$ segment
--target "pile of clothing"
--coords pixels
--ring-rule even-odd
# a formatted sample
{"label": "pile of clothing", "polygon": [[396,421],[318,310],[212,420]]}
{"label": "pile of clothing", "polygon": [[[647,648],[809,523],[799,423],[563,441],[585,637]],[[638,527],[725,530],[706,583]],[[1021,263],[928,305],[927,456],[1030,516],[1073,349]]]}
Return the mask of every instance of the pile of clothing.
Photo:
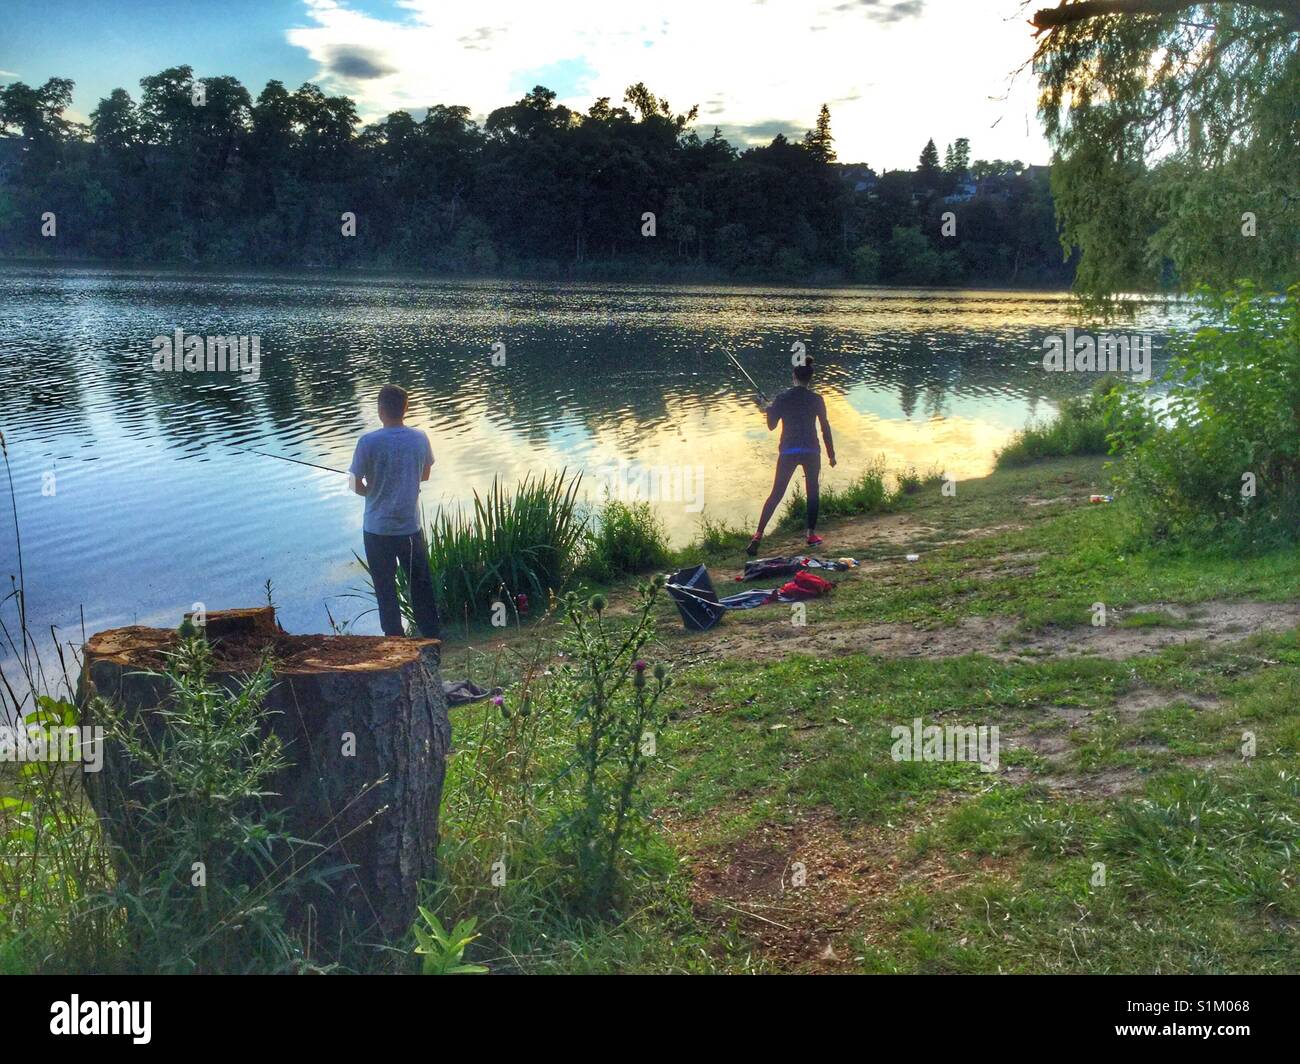
{"label": "pile of clothing", "polygon": [[795,556],[793,557],[778,557],[758,559],[745,563],[744,572],[735,580],[746,581],[788,575],[807,570],[845,571],[857,566],[858,562],[850,557],[833,560],[825,560],[807,556]]}
{"label": "pile of clothing", "polygon": [[705,566],[701,565],[680,570],[668,576],[665,586],[688,630],[705,631],[717,624],[727,610],[745,610],[775,602],[794,602],[818,597],[832,590],[834,585],[811,570],[845,571],[856,566],[858,562],[847,558],[830,561],[805,557],[801,558],[766,558],[746,563],[744,574],[737,581],[789,575],[793,578],[778,587],[766,590],[751,590],[719,598]]}

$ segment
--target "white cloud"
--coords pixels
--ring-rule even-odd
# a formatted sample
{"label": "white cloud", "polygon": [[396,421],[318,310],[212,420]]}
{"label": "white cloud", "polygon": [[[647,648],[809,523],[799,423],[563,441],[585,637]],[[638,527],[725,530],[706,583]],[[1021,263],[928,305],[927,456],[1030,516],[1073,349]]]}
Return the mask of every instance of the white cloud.
{"label": "white cloud", "polygon": [[431,0],[404,0],[405,18],[388,19],[354,10],[343,0],[304,0],[310,26],[288,30],[288,39],[320,64],[319,82],[357,99],[364,118],[376,118],[401,107],[419,110],[432,103],[465,104],[479,117],[518,98],[534,72],[570,106],[584,111],[598,95],[620,102],[626,85],[641,80],[680,111],[699,103],[701,132],[718,123],[738,143],[746,132],[763,141],[782,128],[800,132],[811,126],[823,101],[829,103],[840,158],[884,168],[912,167],[928,136],[941,146],[963,134],[971,139],[974,156],[1046,161],[1047,152],[1033,114],[1034,87],[1023,73],[1005,100],[1010,74],[1026,60],[1033,46],[1017,0],[657,0],[653,8],[615,5],[606,0],[480,0],[472,5]]}

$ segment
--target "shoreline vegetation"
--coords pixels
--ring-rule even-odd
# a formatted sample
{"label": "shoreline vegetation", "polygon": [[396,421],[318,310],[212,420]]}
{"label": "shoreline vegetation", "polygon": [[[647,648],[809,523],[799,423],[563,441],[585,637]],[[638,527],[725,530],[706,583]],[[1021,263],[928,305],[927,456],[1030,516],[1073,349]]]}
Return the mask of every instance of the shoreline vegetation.
{"label": "shoreline vegetation", "polygon": [[[444,282],[481,283],[525,281],[550,283],[680,285],[693,287],[798,288],[855,291],[867,289],[884,291],[993,292],[1075,295],[1068,281],[1038,284],[1004,281],[917,284],[811,277],[754,279],[707,271],[679,271],[672,267],[649,267],[635,260],[605,264],[525,267],[509,273],[499,269],[483,273],[363,264],[256,266],[235,268],[209,261],[164,260],[148,264],[106,257],[0,254],[0,266],[23,267],[103,268],[119,270],[255,278],[308,276],[331,280],[400,278]],[[1134,293],[1140,299],[1186,300],[1185,293]]]}
{"label": "shoreline vegetation", "polygon": [[[1051,424],[1028,430],[990,476],[945,487],[932,473],[873,468],[826,513],[827,554],[861,560],[798,624],[785,606],[732,614],[708,633],[685,633],[653,572],[685,560],[706,562],[719,582],[741,568],[744,533],[704,521],[692,557],[661,553],[651,510],[623,503],[597,521],[593,553],[571,552],[567,574],[504,628],[449,625],[443,670],[504,691],[498,699],[456,708],[444,794],[439,868],[408,941],[343,957],[342,970],[545,972],[1283,972],[1300,966],[1300,902],[1288,879],[1300,812],[1300,559],[1292,516],[1300,490],[1294,432],[1300,287],[1282,302],[1246,288],[1218,303],[1171,368],[1184,401],[1155,420],[1127,389],[1107,383]],[[131,944],[120,913],[143,906],[149,887],[112,875],[98,828],[68,776],[0,770],[0,971],[136,970],[143,956],[166,956],[173,970],[186,970],[185,929],[171,926],[167,943]],[[895,728],[998,728],[1001,766],[893,758]],[[488,503],[495,529],[553,526],[573,545],[573,527],[554,524],[574,497],[562,474]],[[318,970],[277,920],[273,897],[258,950],[222,958],[250,970]],[[1242,496],[1238,445],[1250,444],[1258,491]],[[769,538],[770,553],[805,553],[788,523]],[[75,718],[77,708],[49,693],[40,721]],[[219,720],[249,704],[191,706]],[[1241,366],[1270,367],[1241,388]],[[237,815],[256,824],[254,793]],[[1099,425],[1113,453],[1094,454]],[[1172,447],[1182,474],[1165,482]],[[473,530],[450,522],[462,545]]]}
{"label": "shoreline vegetation", "polygon": [[918,137],[916,169],[882,171],[837,159],[829,107],[824,104],[802,137],[779,133],[765,146],[733,146],[717,128],[697,127],[698,107],[679,112],[641,82],[628,86],[621,101],[598,97],[586,111],[573,110],[542,84],[476,122],[465,105],[433,104],[419,118],[404,109],[363,124],[354,101],[307,83],[294,90],[270,80],[256,97],[234,77],[199,77],[182,64],[141,79],[137,95],[116,87],[79,123],[66,117],[75,82],[54,76],[37,87],[16,81],[0,88],[0,241],[12,252],[32,253],[54,244],[64,253],[123,263],[239,263],[250,266],[411,269],[449,275],[757,283],[1070,286],[1076,257],[1058,240],[1048,166],[973,158],[970,140],[959,136],[944,151]]}

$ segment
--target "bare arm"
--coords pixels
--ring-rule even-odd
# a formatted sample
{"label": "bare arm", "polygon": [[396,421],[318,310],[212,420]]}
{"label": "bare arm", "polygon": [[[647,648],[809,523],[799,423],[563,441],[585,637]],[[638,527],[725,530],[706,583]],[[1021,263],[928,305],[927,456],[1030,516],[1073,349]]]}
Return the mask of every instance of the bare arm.
{"label": "bare arm", "polygon": [[829,461],[833,468],[836,464],[836,460],[831,429],[829,422],[824,399],[820,399],[819,405],[818,418]]}
{"label": "bare arm", "polygon": [[369,485],[365,479],[366,464],[362,445],[359,440],[349,469],[350,484],[353,491],[358,495],[363,497],[367,495]]}

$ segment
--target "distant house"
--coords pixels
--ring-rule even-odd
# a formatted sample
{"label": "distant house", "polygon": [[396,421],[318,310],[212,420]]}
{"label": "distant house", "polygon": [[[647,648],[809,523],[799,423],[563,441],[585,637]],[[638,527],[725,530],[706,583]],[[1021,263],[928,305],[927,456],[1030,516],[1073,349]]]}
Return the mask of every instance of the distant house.
{"label": "distant house", "polygon": [[855,193],[872,193],[880,181],[877,175],[867,164],[838,164],[839,175],[842,182],[852,188]]}
{"label": "distant house", "polygon": [[978,194],[984,196],[1007,198],[1010,193],[1010,178],[1004,174],[994,174],[980,179],[975,183]]}
{"label": "distant house", "polygon": [[963,203],[973,199],[979,190],[977,184],[968,174],[964,174],[958,181],[952,193],[944,197],[945,204]]}

